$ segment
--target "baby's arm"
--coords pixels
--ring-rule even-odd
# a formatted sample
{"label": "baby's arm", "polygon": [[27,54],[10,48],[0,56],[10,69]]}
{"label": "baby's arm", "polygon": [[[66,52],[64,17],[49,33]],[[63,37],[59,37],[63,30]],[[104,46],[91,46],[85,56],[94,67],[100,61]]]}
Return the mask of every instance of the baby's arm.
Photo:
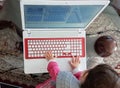
{"label": "baby's arm", "polygon": [[79,67],[80,61],[79,57],[74,57],[74,55],[70,62],[71,68],[72,66],[74,76],[79,80],[81,76],[82,72],[80,70],[79,72]]}
{"label": "baby's arm", "polygon": [[54,59],[55,59],[53,56],[51,51],[49,51],[45,53],[45,58],[49,61],[48,64],[47,69],[49,73],[53,80],[56,80],[56,78],[58,74],[58,73],[60,70],[58,65]]}

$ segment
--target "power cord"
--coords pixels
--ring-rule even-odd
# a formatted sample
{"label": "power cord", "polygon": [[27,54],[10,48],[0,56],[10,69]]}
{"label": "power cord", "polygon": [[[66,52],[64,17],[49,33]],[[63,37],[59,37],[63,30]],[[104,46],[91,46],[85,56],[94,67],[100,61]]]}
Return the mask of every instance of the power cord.
{"label": "power cord", "polygon": [[0,72],[0,74],[3,74],[11,71],[14,70],[21,68],[24,68],[22,67],[16,67],[18,68],[15,67],[13,68],[11,68],[7,70]]}
{"label": "power cord", "polygon": [[120,35],[120,30],[104,30],[106,31],[102,31],[95,33],[89,34],[85,34],[89,37],[94,36],[108,32],[112,31],[115,32],[119,33]]}

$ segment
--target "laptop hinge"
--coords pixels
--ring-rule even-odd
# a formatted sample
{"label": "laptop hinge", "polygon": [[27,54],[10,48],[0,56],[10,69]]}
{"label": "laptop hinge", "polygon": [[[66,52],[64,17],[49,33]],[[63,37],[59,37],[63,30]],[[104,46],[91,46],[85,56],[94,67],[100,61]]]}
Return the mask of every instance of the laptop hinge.
{"label": "laptop hinge", "polygon": [[29,30],[27,30],[28,37],[30,37],[31,33],[31,31]]}

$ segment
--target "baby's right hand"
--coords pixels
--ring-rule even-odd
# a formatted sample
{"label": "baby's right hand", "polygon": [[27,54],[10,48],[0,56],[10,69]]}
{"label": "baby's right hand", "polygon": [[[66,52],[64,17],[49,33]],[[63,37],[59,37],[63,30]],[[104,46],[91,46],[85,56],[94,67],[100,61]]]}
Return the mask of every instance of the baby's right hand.
{"label": "baby's right hand", "polygon": [[73,70],[74,69],[78,67],[80,63],[80,59],[79,58],[81,57],[77,56],[79,57],[74,57],[74,55],[70,62],[70,64]]}
{"label": "baby's right hand", "polygon": [[52,51],[48,51],[45,53],[45,57],[48,61],[54,59],[54,56],[52,55]]}

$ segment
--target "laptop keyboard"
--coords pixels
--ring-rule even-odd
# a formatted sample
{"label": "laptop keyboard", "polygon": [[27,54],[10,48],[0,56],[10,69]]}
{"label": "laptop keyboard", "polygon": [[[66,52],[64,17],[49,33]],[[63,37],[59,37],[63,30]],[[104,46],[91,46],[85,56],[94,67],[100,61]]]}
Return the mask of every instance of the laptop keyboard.
{"label": "laptop keyboard", "polygon": [[53,55],[58,57],[59,58],[70,58],[73,56],[71,55],[76,56],[84,57],[85,55],[85,39],[83,38],[27,38],[26,37],[24,46],[25,48],[25,58],[28,59],[37,59],[44,58],[44,55],[46,51],[52,51]]}

